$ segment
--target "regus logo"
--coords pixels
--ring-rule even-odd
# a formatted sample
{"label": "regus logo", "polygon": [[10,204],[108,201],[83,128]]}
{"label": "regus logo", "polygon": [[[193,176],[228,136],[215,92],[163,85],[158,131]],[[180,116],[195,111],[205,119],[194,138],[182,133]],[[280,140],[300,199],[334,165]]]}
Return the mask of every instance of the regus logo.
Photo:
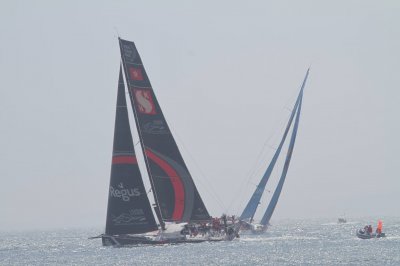
{"label": "regus logo", "polygon": [[120,198],[124,201],[130,201],[130,198],[133,197],[137,197],[141,195],[139,188],[133,188],[127,189],[129,188],[124,188],[123,183],[118,184],[118,188],[114,188],[113,186],[110,186],[110,196],[113,197]]}

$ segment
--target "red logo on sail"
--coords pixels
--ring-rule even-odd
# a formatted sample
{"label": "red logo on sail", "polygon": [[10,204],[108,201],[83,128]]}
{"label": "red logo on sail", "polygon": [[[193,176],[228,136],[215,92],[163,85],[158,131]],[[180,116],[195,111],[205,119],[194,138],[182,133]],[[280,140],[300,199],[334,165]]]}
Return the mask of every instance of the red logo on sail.
{"label": "red logo on sail", "polygon": [[139,68],[130,67],[129,69],[130,75],[131,80],[142,81],[143,79],[142,70]]}
{"label": "red logo on sail", "polygon": [[134,93],[137,107],[139,112],[142,113],[152,115],[156,114],[156,111],[151,92],[150,90],[140,89],[133,89]]}

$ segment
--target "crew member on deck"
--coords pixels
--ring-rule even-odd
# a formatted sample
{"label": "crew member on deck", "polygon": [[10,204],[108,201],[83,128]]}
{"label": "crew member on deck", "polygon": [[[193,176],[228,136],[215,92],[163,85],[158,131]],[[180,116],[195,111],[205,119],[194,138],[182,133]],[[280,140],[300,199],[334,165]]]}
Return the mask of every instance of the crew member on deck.
{"label": "crew member on deck", "polygon": [[368,225],[368,234],[372,234],[373,230],[371,225]]}

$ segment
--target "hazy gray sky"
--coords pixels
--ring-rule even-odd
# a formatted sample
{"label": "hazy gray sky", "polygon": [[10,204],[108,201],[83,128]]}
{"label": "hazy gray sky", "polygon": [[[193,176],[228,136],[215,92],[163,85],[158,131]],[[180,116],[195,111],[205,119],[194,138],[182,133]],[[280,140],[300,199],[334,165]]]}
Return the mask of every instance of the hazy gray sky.
{"label": "hazy gray sky", "polygon": [[[136,43],[161,106],[201,194],[212,216],[225,212],[240,214],[271,158],[273,150],[268,148],[258,157],[264,143],[269,139],[267,147],[277,145],[307,68],[312,67],[304,98],[299,131],[292,162],[274,218],[338,217],[344,212],[349,216],[400,215],[400,178],[398,173],[399,127],[398,111],[400,75],[400,1],[70,1],[10,1],[0,2],[0,148],[0,230],[104,225],[110,169],[118,74],[120,58],[116,29],[122,37]],[[258,216],[262,214],[271,193],[267,193]],[[278,171],[269,185],[276,184]],[[223,204],[215,199],[216,191]]]}

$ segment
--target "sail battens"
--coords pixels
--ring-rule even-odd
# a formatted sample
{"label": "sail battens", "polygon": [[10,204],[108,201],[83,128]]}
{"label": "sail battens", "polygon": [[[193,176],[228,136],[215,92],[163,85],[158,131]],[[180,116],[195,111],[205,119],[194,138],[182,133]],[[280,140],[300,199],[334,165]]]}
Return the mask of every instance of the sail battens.
{"label": "sail battens", "polygon": [[131,151],[113,151],[112,157],[113,155],[113,157],[118,156],[125,156],[123,155],[130,156],[135,156],[135,154],[134,150],[129,150]]}
{"label": "sail battens", "polygon": [[180,179],[180,177],[178,176],[168,176],[164,175],[164,176],[157,175],[153,175],[154,178],[162,178],[171,179],[176,178]]}
{"label": "sail battens", "polygon": [[143,66],[143,64],[139,63],[134,63],[130,62],[130,65],[139,66]]}
{"label": "sail battens", "polygon": [[[122,60],[124,66],[124,70],[137,127],[141,143],[142,150],[145,158],[146,167],[151,183],[157,207],[158,216],[162,217],[163,221],[187,222],[193,219],[199,219],[208,220],[210,217],[183,159],[169,128],[153,90],[139,54],[134,43],[120,39],[120,44]],[[167,176],[171,178],[156,178],[161,176]]]}
{"label": "sail battens", "polygon": [[137,164],[137,160],[136,157],[132,156],[114,156],[112,159],[112,164]]}
{"label": "sail battens", "polygon": [[147,86],[146,86],[132,85],[131,88],[131,90],[136,88],[137,89],[150,89],[148,90],[153,89],[151,87]]}
{"label": "sail battens", "polygon": [[126,106],[125,89],[122,76],[122,70],[120,69],[119,81],[114,134],[113,152],[110,181],[106,225],[106,234],[110,235],[129,234],[144,233],[157,230],[157,226],[152,211],[143,182],[134,151],[131,131],[129,125],[128,111]]}

